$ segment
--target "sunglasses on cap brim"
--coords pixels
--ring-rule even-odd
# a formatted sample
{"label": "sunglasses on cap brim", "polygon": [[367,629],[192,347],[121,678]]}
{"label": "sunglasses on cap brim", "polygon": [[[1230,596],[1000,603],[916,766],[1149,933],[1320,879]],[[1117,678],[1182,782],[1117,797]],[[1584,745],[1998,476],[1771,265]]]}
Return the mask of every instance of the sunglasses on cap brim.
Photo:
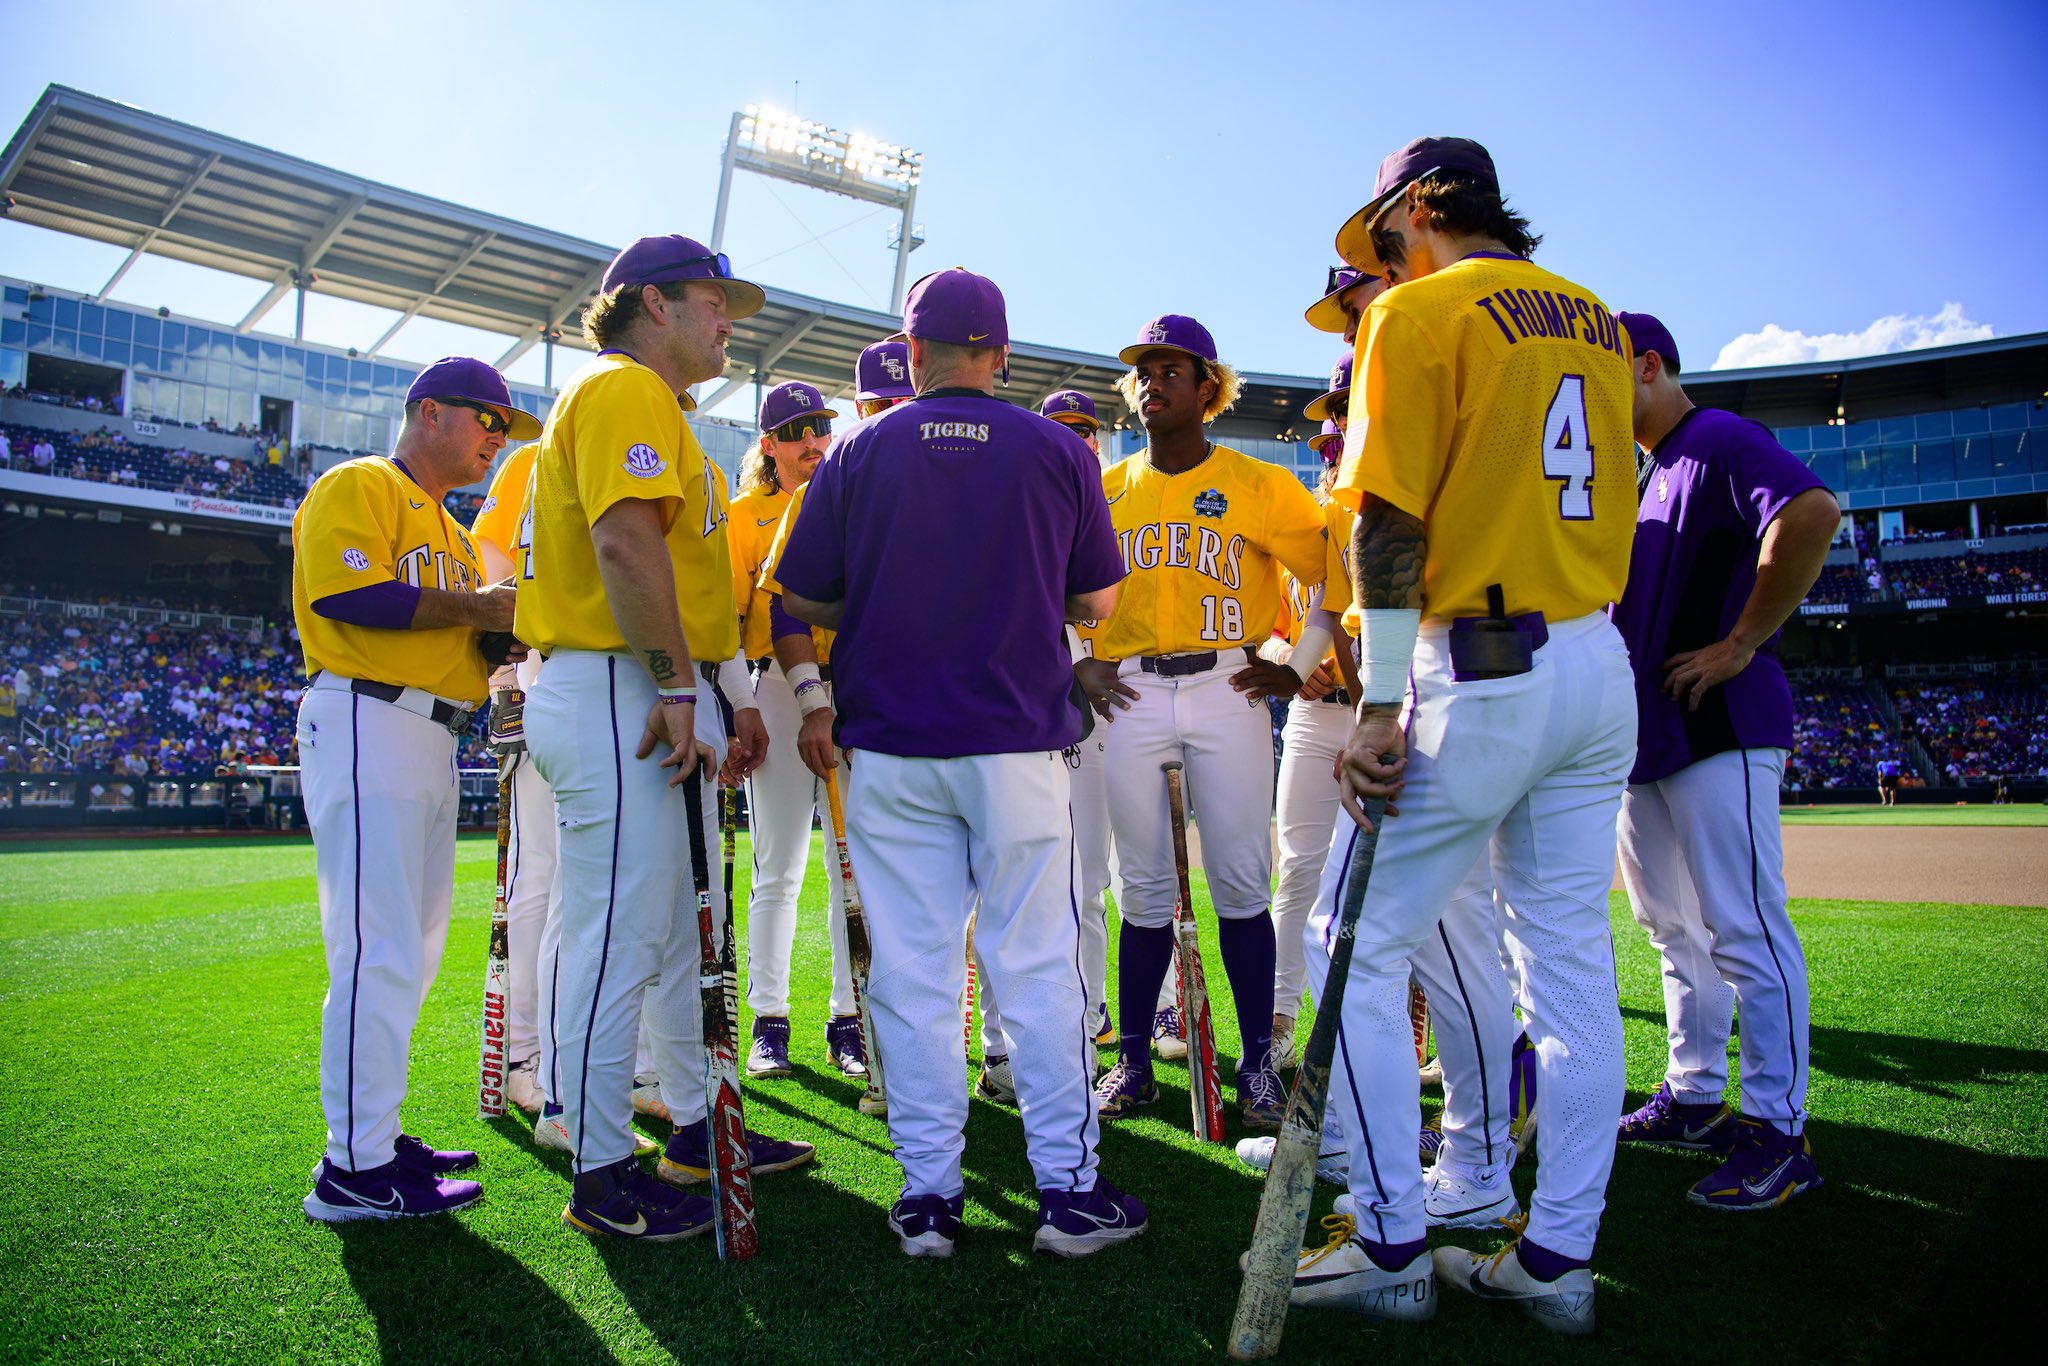
{"label": "sunglasses on cap brim", "polygon": [[441,398],[434,400],[446,406],[462,407],[473,411],[477,416],[479,423],[487,434],[509,434],[512,423],[509,417],[497,409],[471,400],[452,398]]}

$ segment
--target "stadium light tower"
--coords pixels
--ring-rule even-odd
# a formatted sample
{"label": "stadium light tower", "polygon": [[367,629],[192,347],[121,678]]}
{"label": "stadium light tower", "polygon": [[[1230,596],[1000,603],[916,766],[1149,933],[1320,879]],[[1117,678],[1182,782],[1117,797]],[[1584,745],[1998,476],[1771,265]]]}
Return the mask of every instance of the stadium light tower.
{"label": "stadium light tower", "polygon": [[721,251],[733,174],[738,168],[776,179],[898,209],[902,221],[889,240],[898,255],[889,311],[899,311],[906,283],[909,256],[924,240],[912,216],[924,158],[921,153],[857,133],[851,134],[768,107],[750,105],[733,115],[724,153],[711,242],[712,252]]}

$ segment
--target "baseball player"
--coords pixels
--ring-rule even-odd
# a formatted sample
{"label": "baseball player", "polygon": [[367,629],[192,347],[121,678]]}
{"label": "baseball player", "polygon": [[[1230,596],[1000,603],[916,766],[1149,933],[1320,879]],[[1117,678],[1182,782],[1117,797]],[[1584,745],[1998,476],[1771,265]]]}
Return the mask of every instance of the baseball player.
{"label": "baseball player", "polygon": [[856,360],[856,415],[863,419],[913,398],[916,394],[910,383],[908,351],[905,342],[893,339],[885,339],[865,347]]}
{"label": "baseball player", "polygon": [[[1105,999],[1110,838],[1101,735],[1098,730],[1083,738],[1070,756],[1070,799],[1082,891],[1081,920],[1082,953],[1091,1037],[1098,1046],[1116,1042]],[[998,994],[983,967],[980,990],[982,1059],[974,1093],[989,1100],[1012,1104],[1017,1098],[1006,1048]],[[1040,404],[1039,414],[1070,428],[1100,461],[1099,419],[1093,399],[1078,390],[1061,390],[1048,395]],[[1090,620],[1068,625],[1069,655],[1076,660],[1090,652],[1101,622]]]}
{"label": "baseball player", "polygon": [[[733,278],[728,261],[685,236],[641,237],[611,261],[584,325],[599,356],[561,391],[541,439],[521,563],[519,635],[549,657],[524,706],[529,754],[556,795],[562,932],[554,1006],[564,1125],[574,1146],[574,1188],[563,1221],[590,1236],[667,1242],[705,1232],[713,1216],[709,1200],[669,1189],[638,1165],[630,1123],[635,1029],[644,1003],[665,1104],[674,1122],[658,1175],[680,1185],[709,1172],[696,917],[690,899],[681,783],[708,781],[727,751],[726,726],[713,697],[721,660],[742,669],[726,522],[725,484],[684,421],[687,387],[721,374],[733,321],[762,307],[760,287]],[[735,771],[750,772],[767,742],[758,711],[741,690],[732,743]],[[811,1147],[747,1134],[755,1172],[774,1172],[811,1160]],[[704,802],[706,847],[716,842],[716,802]]]}
{"label": "baseball player", "polygon": [[1040,1202],[1034,1248],[1077,1257],[1143,1233],[1146,1208],[1098,1176],[1076,865],[1064,751],[1083,734],[1062,622],[1107,616],[1122,574],[1093,456],[1074,435],[993,395],[1009,351],[1002,295],[992,282],[958,267],[921,278],[909,292],[904,323],[917,397],[844,433],[809,485],[778,570],[790,612],[837,631],[839,729],[849,768],[848,837],[873,914],[872,1007],[889,1085],[888,1123],[905,1181],[890,1222],[909,1256],[949,1256],[961,1229],[965,1051],[955,1012],[965,976],[964,940],[970,908],[988,976],[1006,1003],[1005,1035]]}
{"label": "baseball player", "polygon": [[[757,581],[794,493],[806,483],[831,441],[832,420],[838,416],[814,386],[792,380],[769,389],[759,409],[761,437],[741,469],[741,495],[733,504],[730,519],[735,595],[743,605],[743,650],[753,669],[753,693],[769,735],[769,752],[747,783],[753,858],[748,941],[748,1006],[754,1017],[746,1070],[752,1076],[789,1076],[789,981],[798,899],[808,866],[814,813],[823,802],[820,781],[805,765],[796,747],[801,716],[791,680],[772,653],[770,593]],[[845,1074],[865,1077],[866,1068],[847,955],[845,922],[838,879],[827,875],[829,931],[833,964],[831,1017],[826,1027],[827,1056]],[[828,665],[812,669],[822,680]]]}
{"label": "baseball player", "polygon": [[[1823,1184],[1804,1133],[1808,1076],[1808,982],[1801,943],[1786,910],[1778,791],[1792,738],[1792,696],[1775,652],[1777,633],[1817,578],[1841,519],[1838,503],[1817,477],[1755,421],[1692,405],[1681,383],[1679,355],[1669,331],[1650,314],[1619,314],[1635,350],[1634,435],[1649,457],[1626,590],[1612,613],[1633,661],[1640,737],[1619,824],[1621,865],[1634,914],[1662,958],[1670,1052],[1663,1082],[1647,1105],[1620,1119],[1618,1139],[1716,1152],[1724,1163],[1692,1187],[1689,1201],[1718,1211],[1768,1210]],[[1743,1110],[1739,1119],[1723,1104],[1732,1005],[1739,1007]]]}
{"label": "baseball player", "polygon": [[1239,1103],[1248,1127],[1277,1130],[1286,1097],[1270,1055],[1276,941],[1269,907],[1273,773],[1269,712],[1231,689],[1231,674],[1251,659],[1280,612],[1282,566],[1306,582],[1321,582],[1324,566],[1323,517],[1313,497],[1288,471],[1208,440],[1204,425],[1233,404],[1240,384],[1205,327],[1191,317],[1168,314],[1149,322],[1118,358],[1131,367],[1118,386],[1147,433],[1147,449],[1105,471],[1103,484],[1129,577],[1090,657],[1074,665],[1084,693],[1105,721],[1106,790],[1122,880],[1120,955],[1121,1059],[1097,1086],[1101,1114],[1112,1119],[1156,1098],[1147,1033],[1132,1030],[1154,1001],[1173,950],[1171,921],[1177,893],[1163,762],[1185,763],[1192,808],[1199,814],[1203,859],[1240,1029]]}
{"label": "baseball player", "polygon": [[503,378],[483,361],[448,357],[424,369],[406,394],[403,423],[392,457],[364,457],[336,465],[315,482],[293,518],[293,603],[310,683],[301,700],[297,730],[306,812],[315,839],[318,894],[330,982],[322,1013],[321,1092],[328,1141],[303,1207],[313,1219],[332,1222],[440,1213],[474,1202],[482,1187],[448,1175],[477,1166],[475,1152],[438,1150],[399,1130],[412,1029],[440,964],[450,913],[458,806],[457,741],[485,697],[490,660],[481,651],[481,633],[512,628],[514,588],[483,585],[474,543],[441,504],[448,491],[483,478],[506,440],[531,440],[540,424],[512,406]]}
{"label": "baseball player", "polygon": [[[1361,704],[1338,770],[1346,812],[1361,823],[1363,797],[1390,798],[1352,959],[1331,1098],[1353,1146],[1369,1160],[1350,1163],[1352,1214],[1325,1248],[1304,1252],[1294,1299],[1384,1318],[1432,1317],[1437,1283],[1513,1303],[1549,1329],[1586,1333],[1594,1323],[1591,1257],[1614,1147],[1605,1118],[1623,1090],[1621,1034],[1607,906],[1617,815],[1637,736],[1627,650],[1603,609],[1622,593],[1634,520],[1628,338],[1595,295],[1527,260],[1538,240],[1502,200],[1491,156],[1464,138],[1417,139],[1382,161],[1373,199],[1338,231],[1340,256],[1393,282],[1366,310],[1357,354],[1366,421],[1351,424],[1335,496],[1359,510],[1352,546],[1360,620]],[[1520,1236],[1493,1255],[1427,1246],[1422,1170],[1404,1157],[1420,1118],[1407,1004],[1411,963],[1482,854],[1489,854],[1537,1059],[1541,1157],[1534,1198]],[[1328,925],[1336,908],[1320,901],[1311,926]]]}

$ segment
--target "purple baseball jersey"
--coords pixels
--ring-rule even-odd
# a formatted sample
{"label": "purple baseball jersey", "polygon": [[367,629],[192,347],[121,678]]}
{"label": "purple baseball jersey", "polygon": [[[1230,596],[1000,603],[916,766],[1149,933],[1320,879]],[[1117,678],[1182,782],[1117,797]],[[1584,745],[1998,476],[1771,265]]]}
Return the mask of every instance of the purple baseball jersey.
{"label": "purple baseball jersey", "polygon": [[1764,529],[1797,494],[1825,486],[1802,462],[1782,448],[1764,426],[1726,411],[1698,408],[1687,413],[1651,454],[1643,486],[1627,587],[1611,615],[1627,644],[1634,670],[1639,713],[1639,750],[1630,783],[1651,783],[1714,754],[1737,748],[1792,747],[1792,700],[1772,636],[1740,674],[1708,692],[1693,712],[1662,692],[1666,660],[1675,653],[1702,648],[1724,638],[1737,621],[1756,583],[1756,558]]}
{"label": "purple baseball jersey", "polygon": [[832,659],[841,745],[907,757],[948,757],[1063,749],[1079,740],[1083,719],[1071,699],[1073,675],[1063,633],[1066,597],[1112,586],[1125,576],[1094,456],[1076,434],[1056,422],[974,390],[935,390],[847,429],[818,466],[777,571],[785,591],[817,602],[845,602]]}

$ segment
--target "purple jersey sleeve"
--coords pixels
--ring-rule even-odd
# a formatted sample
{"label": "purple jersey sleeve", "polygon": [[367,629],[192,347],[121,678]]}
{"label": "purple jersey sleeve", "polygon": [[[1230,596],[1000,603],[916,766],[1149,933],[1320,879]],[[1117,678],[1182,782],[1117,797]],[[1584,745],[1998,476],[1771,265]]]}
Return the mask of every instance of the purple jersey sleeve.
{"label": "purple jersey sleeve", "polygon": [[1126,574],[1102,486],[1100,469],[1094,456],[1078,438],[1074,436],[1076,481],[1079,512],[1067,572],[1065,592],[1070,596],[1091,592],[1120,583]]}
{"label": "purple jersey sleeve", "polygon": [[847,461],[827,456],[818,466],[804,494],[804,503],[775,571],[784,591],[820,603],[843,601],[846,595],[846,551],[841,483]]}
{"label": "purple jersey sleeve", "polygon": [[1722,451],[1735,503],[1758,538],[1793,498],[1810,489],[1826,486],[1801,460],[1784,449],[1765,426],[1748,421],[1731,425],[1730,440]]}

